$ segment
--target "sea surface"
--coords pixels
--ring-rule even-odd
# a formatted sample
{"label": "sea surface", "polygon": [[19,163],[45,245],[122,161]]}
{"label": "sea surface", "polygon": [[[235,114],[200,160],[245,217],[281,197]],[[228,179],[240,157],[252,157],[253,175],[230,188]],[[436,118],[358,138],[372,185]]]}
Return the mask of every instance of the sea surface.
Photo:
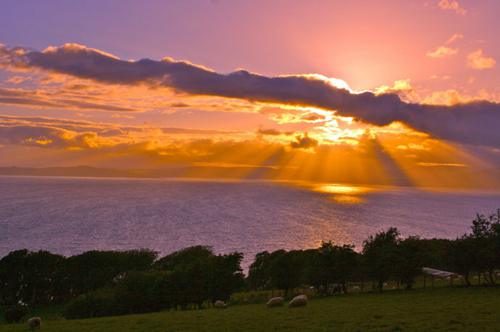
{"label": "sea surface", "polygon": [[331,240],[337,243],[354,243],[360,250],[363,240],[372,234],[394,225],[405,235],[453,238],[467,232],[476,212],[488,214],[500,207],[500,193],[462,192],[455,193],[396,188],[371,188],[341,185],[327,185],[319,187],[298,186],[280,183],[258,182],[198,181],[132,179],[40,177],[0,177],[0,257],[15,249],[45,250],[66,255],[70,255],[93,249],[124,249],[151,248],[163,255],[185,247],[199,244],[212,246],[217,253],[240,251],[245,254],[244,267],[248,266],[256,253],[266,250],[311,248],[320,245],[321,241]]}

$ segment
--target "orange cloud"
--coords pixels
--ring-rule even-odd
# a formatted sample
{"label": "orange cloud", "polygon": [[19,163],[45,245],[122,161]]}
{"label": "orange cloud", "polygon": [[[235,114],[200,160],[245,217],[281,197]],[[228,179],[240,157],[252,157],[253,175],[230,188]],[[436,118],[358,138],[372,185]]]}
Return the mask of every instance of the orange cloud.
{"label": "orange cloud", "polygon": [[454,11],[458,14],[460,15],[464,15],[467,13],[466,9],[465,9],[460,5],[458,1],[452,0],[440,0],[438,4],[439,7],[444,10],[449,10]]}
{"label": "orange cloud", "polygon": [[260,108],[259,112],[267,116],[274,121],[279,124],[283,124],[312,123],[319,123],[327,121],[331,116],[331,114],[319,114],[314,112],[307,108],[295,107],[290,107],[282,106],[284,107],[274,106],[265,106]]}
{"label": "orange cloud", "polygon": [[419,166],[428,167],[466,167],[466,165],[461,163],[444,163],[426,162],[419,162],[418,164]]}
{"label": "orange cloud", "polygon": [[495,66],[496,62],[494,58],[487,56],[484,55],[482,49],[478,49],[478,50],[473,52],[469,54],[467,58],[468,60],[468,66],[472,68],[480,70],[485,69],[493,68]]}
{"label": "orange cloud", "polygon": [[90,110],[110,111],[129,112],[133,112],[137,110],[126,106],[114,105],[107,100],[102,99],[98,100],[89,96],[86,98],[80,95],[70,94],[63,92],[55,94],[49,90],[43,89],[27,89],[15,88],[17,89],[0,88],[0,104],[19,105],[37,108],[43,107],[79,110],[83,109]]}
{"label": "orange cloud", "polygon": [[402,97],[412,93],[413,92],[413,88],[411,84],[410,79],[401,79],[403,80],[398,80],[394,81],[393,86],[383,85],[374,89],[375,94],[379,95],[382,94],[396,94]]}
{"label": "orange cloud", "polygon": [[449,89],[442,91],[435,91],[430,95],[425,97],[422,101],[422,103],[433,105],[454,105],[462,103],[471,102],[474,98],[462,95],[460,92],[454,89]]}
{"label": "orange cloud", "polygon": [[[262,131],[272,135],[268,138],[254,135],[240,138],[233,135],[220,138],[210,133],[184,137],[157,128],[123,127],[101,123],[47,118],[0,116],[0,162],[0,166],[11,165],[14,160],[20,165],[53,165],[55,159],[61,165],[87,165],[98,167],[127,168],[133,170],[155,169],[154,171],[133,173],[142,176],[171,176],[251,178],[261,178],[323,182],[339,182],[385,184],[415,184],[421,186],[434,186],[445,185],[456,186],[482,184],[476,175],[478,158],[469,158],[453,149],[447,148],[447,144],[416,132],[393,125],[370,131],[358,138],[359,144],[320,144],[316,135],[303,133],[292,138],[283,136],[281,141],[275,141],[278,131]],[[498,175],[494,181],[485,182],[491,186],[498,184]],[[490,173],[495,177],[498,173]]]}
{"label": "orange cloud", "polygon": [[318,145],[318,141],[316,139],[309,137],[307,133],[304,133],[302,136],[298,135],[297,137],[296,135],[296,140],[291,142],[290,145],[292,148],[299,149],[310,149],[315,147]]}
{"label": "orange cloud", "polygon": [[445,46],[440,46],[435,49],[435,50],[427,52],[426,55],[427,56],[431,58],[441,58],[448,57],[454,55],[458,53],[458,49]]}
{"label": "orange cloud", "polygon": [[31,77],[21,76],[12,76],[5,81],[8,83],[15,84],[19,84],[24,82],[32,80],[31,79]]}
{"label": "orange cloud", "polygon": [[272,128],[268,129],[259,128],[257,132],[257,134],[261,135],[274,136],[286,135],[287,136],[294,134],[294,132],[290,131],[285,132],[275,129]]}
{"label": "orange cloud", "polygon": [[441,91],[435,91],[421,100],[422,104],[437,105],[445,105],[450,106],[454,105],[474,102],[478,102],[485,99],[492,100],[500,101],[500,95],[483,90],[481,90],[475,95],[470,95],[462,93],[455,89],[449,89]]}
{"label": "orange cloud", "polygon": [[446,42],[445,44],[448,45],[453,43],[458,40],[463,39],[464,36],[463,35],[459,33],[456,33],[450,37]]}
{"label": "orange cloud", "polygon": [[433,50],[426,53],[426,56],[432,58],[441,58],[448,57],[454,55],[458,53],[458,49],[447,46],[445,45],[449,45],[463,38],[463,35],[459,33],[455,33],[449,38],[448,39],[443,46],[439,46],[437,47]]}
{"label": "orange cloud", "polygon": [[0,142],[6,144],[14,144],[35,146],[57,148],[82,149],[91,149],[111,145],[105,137],[99,137],[96,133],[90,132],[78,133],[60,128],[52,127],[27,125],[7,126],[0,125]]}

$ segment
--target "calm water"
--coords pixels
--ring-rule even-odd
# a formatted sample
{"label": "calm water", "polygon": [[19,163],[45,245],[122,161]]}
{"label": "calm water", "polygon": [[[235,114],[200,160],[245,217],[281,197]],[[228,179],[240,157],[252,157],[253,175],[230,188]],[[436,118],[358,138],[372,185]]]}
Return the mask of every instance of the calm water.
{"label": "calm water", "polygon": [[390,226],[397,226],[403,233],[428,237],[455,237],[467,231],[471,220],[477,211],[489,213],[500,207],[500,193],[442,193],[404,189],[367,192],[341,188],[342,195],[325,194],[302,188],[270,183],[240,183],[123,179],[47,178],[25,177],[0,177],[0,256],[19,248],[43,249],[68,255],[92,249],[114,249],[151,248],[163,254],[185,247],[197,244],[211,245],[216,252],[242,251],[246,255],[245,266],[256,253],[263,250],[308,248],[316,246],[323,240],[360,245],[367,236]]}

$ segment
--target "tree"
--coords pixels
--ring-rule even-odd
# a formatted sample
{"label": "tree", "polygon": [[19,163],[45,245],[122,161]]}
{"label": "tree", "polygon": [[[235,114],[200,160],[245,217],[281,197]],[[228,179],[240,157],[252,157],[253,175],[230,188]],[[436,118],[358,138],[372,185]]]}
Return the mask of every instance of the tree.
{"label": "tree", "polygon": [[31,252],[27,257],[26,263],[26,276],[25,274],[26,286],[25,290],[29,295],[29,303],[32,305],[50,303],[54,298],[54,291],[57,286],[57,281],[56,277],[59,270],[63,265],[66,259],[62,256],[53,254],[47,251]]}
{"label": "tree", "polygon": [[201,307],[204,301],[209,300],[213,302],[217,300],[227,300],[234,291],[243,286],[243,276],[240,264],[243,257],[243,254],[237,252],[226,255],[215,255],[210,247],[200,246],[194,246],[170,254],[158,260],[155,265],[158,269],[170,272],[169,278],[174,285],[173,296],[175,303],[183,309],[192,304],[199,308]]}
{"label": "tree", "polygon": [[466,285],[471,286],[470,275],[473,270],[484,274],[486,281],[492,285],[496,284],[495,275],[494,270],[500,267],[500,210],[496,210],[498,211],[487,218],[483,215],[477,214],[471,225],[471,233],[466,234],[452,242],[449,252],[448,259],[453,269],[464,276]]}
{"label": "tree", "polygon": [[272,254],[273,258],[271,261],[270,270],[269,269],[271,286],[285,291],[285,296],[288,296],[289,291],[297,287],[301,284],[301,278],[303,274],[302,268],[303,264],[300,258],[300,251],[292,251],[288,252],[281,250]]}
{"label": "tree", "polygon": [[325,294],[330,284],[340,284],[345,294],[347,291],[346,284],[348,280],[352,279],[357,269],[357,258],[358,254],[353,250],[355,246],[351,245],[335,245],[331,242],[323,242],[320,248],[316,249],[308,273],[309,276],[308,281],[313,285],[321,292]]}
{"label": "tree", "polygon": [[210,247],[202,246],[193,246],[173,253],[159,259],[155,264],[157,268],[171,273],[172,282],[175,284],[174,297],[176,304],[185,310],[189,304],[194,304],[199,308],[202,306],[203,302],[209,298],[209,281],[211,259],[214,255]]}
{"label": "tree", "polygon": [[164,270],[173,270],[176,266],[191,263],[196,261],[200,262],[201,261],[207,260],[214,255],[213,251],[210,247],[206,246],[197,245],[180,250],[172,253],[161,258],[156,261],[154,265],[158,268]]}
{"label": "tree", "polygon": [[0,297],[0,301],[5,304],[13,304],[19,302],[28,303],[32,305],[53,302],[55,290],[57,286],[57,273],[65,261],[64,257],[60,255],[56,255],[46,251],[31,252],[25,249],[11,252],[0,260],[0,289],[2,289]]}
{"label": "tree", "polygon": [[264,289],[275,288],[284,290],[286,297],[290,290],[300,285],[304,278],[304,265],[305,267],[308,253],[301,251],[293,251],[277,250],[271,253],[265,252],[257,253],[255,260],[250,267],[248,280],[253,289]]}
{"label": "tree", "polygon": [[425,259],[422,241],[417,237],[409,237],[399,242],[398,247],[397,272],[397,276],[401,282],[405,285],[406,289],[412,289],[416,277],[421,274]]}
{"label": "tree", "polygon": [[22,292],[26,270],[25,264],[29,251],[25,249],[11,252],[0,260],[0,289],[2,290],[0,294],[0,300],[2,305],[8,304],[10,305],[25,300],[24,295]]}
{"label": "tree", "polygon": [[444,270],[448,270],[452,269],[448,256],[453,240],[445,239],[419,239],[420,249],[422,250],[423,266],[431,267]]}
{"label": "tree", "polygon": [[491,227],[492,238],[493,246],[492,244],[492,249],[494,252],[494,265],[496,269],[500,269],[500,209],[498,209],[494,215],[493,213],[490,217]]}
{"label": "tree", "polygon": [[400,232],[395,228],[391,227],[385,232],[378,232],[375,236],[371,236],[364,242],[363,251],[364,263],[369,274],[377,283],[377,287],[381,292],[383,289],[383,284],[396,274],[397,264],[399,262],[398,251],[398,246],[400,239]]}
{"label": "tree", "polygon": [[333,266],[333,262],[330,249],[329,247],[330,243],[322,243],[321,247],[316,250],[312,253],[310,261],[306,265],[305,270],[306,278],[306,282],[314,287],[320,295],[327,295],[328,287],[329,283],[331,283],[331,270]]}
{"label": "tree", "polygon": [[249,267],[249,271],[247,281],[251,289],[260,290],[267,289],[270,285],[270,268],[271,254],[267,251],[262,251],[264,252],[257,253],[252,263]]}
{"label": "tree", "polygon": [[59,277],[59,283],[61,286],[61,291],[63,297],[70,298],[110,285],[119,277],[130,271],[139,271],[151,269],[154,262],[157,256],[156,252],[150,250],[142,249],[141,250],[119,251],[90,251],[70,257],[66,261]]}
{"label": "tree", "polygon": [[475,258],[474,249],[476,245],[474,242],[474,240],[467,236],[462,236],[464,237],[459,238],[452,242],[449,248],[448,259],[453,270],[458,273],[464,276],[464,279],[467,286],[471,285],[470,279],[470,275],[476,263]]}
{"label": "tree", "polygon": [[211,258],[209,282],[209,290],[210,298],[213,303],[218,300],[227,301],[232,293],[236,290],[242,288],[244,284],[244,276],[241,267],[241,262],[244,254],[237,252],[226,255],[218,255]]}

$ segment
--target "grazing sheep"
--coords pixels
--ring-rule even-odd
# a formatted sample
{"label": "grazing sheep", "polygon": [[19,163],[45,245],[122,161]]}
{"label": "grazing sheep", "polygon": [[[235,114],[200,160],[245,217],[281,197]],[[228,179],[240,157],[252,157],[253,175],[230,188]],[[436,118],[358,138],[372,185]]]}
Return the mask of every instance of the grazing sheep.
{"label": "grazing sheep", "polygon": [[30,330],[39,329],[41,328],[41,318],[39,317],[33,317],[29,319],[28,319],[27,323]]}
{"label": "grazing sheep", "polygon": [[269,300],[266,305],[268,306],[266,307],[273,307],[282,306],[284,303],[284,298],[282,297],[274,297],[270,299]]}
{"label": "grazing sheep", "polygon": [[307,305],[308,301],[308,299],[306,295],[298,295],[291,300],[288,305],[290,307],[296,307],[303,306]]}
{"label": "grazing sheep", "polygon": [[214,302],[214,307],[220,309],[222,309],[227,308],[227,304],[224,301],[218,300]]}

